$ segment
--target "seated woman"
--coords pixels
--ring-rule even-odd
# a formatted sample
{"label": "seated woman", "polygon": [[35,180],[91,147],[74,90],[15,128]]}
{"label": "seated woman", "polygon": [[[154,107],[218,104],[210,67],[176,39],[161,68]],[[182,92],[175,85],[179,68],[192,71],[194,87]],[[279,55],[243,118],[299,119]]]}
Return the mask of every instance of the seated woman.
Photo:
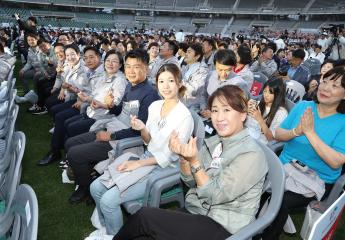
{"label": "seated woman", "polygon": [[310,82],[309,80],[307,92],[304,97],[305,100],[311,100],[315,97],[320,81],[323,78],[324,74],[333,68],[334,68],[334,62],[331,60],[327,60],[322,63],[320,71],[320,74],[314,75],[310,77]]}
{"label": "seated woman", "polygon": [[191,188],[186,195],[185,208],[181,212],[155,208],[144,208],[130,218],[124,226],[114,238],[115,240],[144,239],[196,239],[200,240],[204,239],[223,240],[236,232],[254,220],[259,204],[265,178],[268,168],[263,151],[251,137],[243,125],[247,115],[247,97],[239,87],[230,85],[217,89],[211,96],[208,103],[212,113],[211,117],[213,124],[217,131],[217,135],[205,140],[205,144],[199,153],[196,144],[196,138],[192,138],[187,145],[182,143],[174,135],[170,142],[170,149],[181,156],[180,165],[182,180]]}
{"label": "seated woman", "polygon": [[66,46],[65,49],[66,61],[68,64],[67,68],[65,68],[63,74],[63,78],[64,82],[62,84],[58,99],[63,100],[64,103],[57,104],[50,108],[50,112],[54,119],[55,125],[55,129],[52,137],[51,144],[51,148],[48,152],[37,164],[41,166],[47,165],[59,159],[61,156],[60,150],[63,148],[64,138],[64,131],[63,127],[64,121],[61,119],[66,119],[75,115],[79,114],[80,110],[81,101],[77,100],[77,93],[80,91],[87,92],[85,93],[90,94],[90,88],[89,79],[86,73],[84,64],[80,57],[80,51],[77,45],[72,44]]}
{"label": "seated woman", "polygon": [[[314,171],[318,177],[324,182],[323,197],[327,196],[337,178],[340,176],[341,168],[345,161],[345,67],[336,67],[327,72],[320,82],[315,101],[303,101],[297,104],[292,110],[282,124],[276,131],[275,139],[286,142],[284,148],[280,156],[281,161],[286,165],[294,160],[298,160],[301,164],[303,168],[307,168]],[[317,191],[312,195],[286,189],[285,191],[281,208],[276,218],[273,222],[265,231],[263,235],[263,239],[279,239],[279,236],[288,217],[289,212],[293,209],[307,206],[313,200],[320,199],[322,195],[317,195]]]}
{"label": "seated woman", "polygon": [[275,140],[275,131],[280,125],[286,117],[288,113],[285,107],[285,93],[286,91],[285,84],[281,78],[272,77],[263,85],[263,93],[261,101],[257,104],[256,100],[249,100],[249,108],[248,110],[249,118],[247,118],[246,125],[249,129],[250,134],[253,138],[258,139],[262,142],[266,144],[271,141]]}
{"label": "seated woman", "polygon": [[[145,192],[145,187],[149,176],[158,173],[162,168],[171,167],[177,167],[178,156],[171,152],[168,145],[171,133],[175,131],[179,132],[180,141],[186,143],[191,136],[194,127],[193,120],[190,112],[179,99],[181,93],[185,90],[182,85],[181,80],[181,73],[178,67],[173,64],[166,64],[161,67],[157,75],[157,85],[159,92],[164,99],[153,102],[149,107],[148,118],[146,125],[136,117],[132,116],[131,122],[132,128],[140,132],[145,143],[148,144],[147,149],[141,157],[126,153],[122,155],[109,165],[108,170],[91,184],[90,189],[91,194],[95,201],[102,228],[90,234],[87,239],[111,239],[116,234],[123,224],[122,213],[120,207],[121,203],[143,197]],[[115,172],[122,179],[109,183],[110,179],[111,172]]]}
{"label": "seated woman", "polygon": [[[78,93],[78,97],[84,102],[87,102],[92,105],[87,107],[86,114],[80,114],[66,120],[64,124],[66,138],[71,137],[90,131],[88,130],[96,120],[102,118],[109,113],[109,109],[120,103],[124,94],[126,86],[128,82],[125,77],[121,69],[123,65],[123,59],[120,53],[119,53],[114,50],[109,50],[105,56],[104,63],[104,67],[105,71],[92,78],[91,85],[91,94],[88,95],[83,92]],[[111,96],[111,100],[109,104],[105,101],[109,98],[109,94]]]}

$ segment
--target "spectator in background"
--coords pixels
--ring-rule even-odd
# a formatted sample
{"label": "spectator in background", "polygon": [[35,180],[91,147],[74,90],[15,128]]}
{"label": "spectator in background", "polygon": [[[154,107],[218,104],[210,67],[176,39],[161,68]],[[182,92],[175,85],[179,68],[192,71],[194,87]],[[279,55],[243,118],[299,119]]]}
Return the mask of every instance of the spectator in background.
{"label": "spectator in background", "polygon": [[248,84],[248,88],[250,89],[254,80],[254,77],[252,71],[250,70],[249,63],[250,65],[252,61],[251,56],[251,52],[249,48],[245,45],[241,44],[243,45],[240,45],[236,53],[237,61],[236,67],[234,68],[234,72],[238,75],[242,77],[247,83]]}
{"label": "spectator in background", "polygon": [[204,62],[202,62],[203,55],[202,44],[196,43],[189,46],[186,52],[185,59],[186,65],[182,67],[182,84],[186,87],[186,91],[183,98],[182,98],[186,106],[191,109],[197,112],[199,111],[202,104],[205,84],[206,84],[206,80],[209,71],[208,68]]}
{"label": "spectator in background", "polygon": [[203,104],[201,105],[201,109],[200,113],[202,117],[206,118],[210,118],[211,114],[210,110],[206,109],[206,105],[208,97],[210,96],[219,88],[226,85],[235,85],[241,88],[245,93],[249,94],[249,88],[247,82],[238,75],[234,73],[234,69],[237,63],[235,53],[231,50],[218,50],[214,57],[215,66],[215,70],[210,73],[207,79],[206,85],[205,86]]}
{"label": "spectator in background", "polygon": [[324,62],[325,56],[321,51],[322,47],[320,45],[316,44],[315,43],[314,50],[310,55],[309,58],[315,59],[319,60],[321,64]]}
{"label": "spectator in background", "polygon": [[323,32],[320,37],[317,41],[317,44],[321,46],[321,52],[323,52],[324,53],[328,47],[330,43],[328,39],[328,35],[327,32]]}
{"label": "spectator in background", "polygon": [[309,83],[308,82],[308,87],[306,95],[304,97],[305,100],[313,100],[314,96],[316,95],[317,89],[321,80],[323,79],[323,75],[333,68],[334,68],[334,62],[330,60],[325,60],[321,66],[320,74],[311,76],[310,79],[311,79]]}
{"label": "spectator in background", "polygon": [[136,41],[132,40],[131,40],[127,42],[126,47],[126,51],[128,52],[130,51],[138,48],[138,45]]}
{"label": "spectator in background", "polygon": [[28,43],[27,40],[28,33],[29,34],[37,35],[38,33],[37,26],[36,28],[37,20],[34,16],[30,16],[25,23],[22,19],[21,20],[18,13],[14,14],[15,19],[16,19],[19,26],[19,29],[24,31],[24,38],[26,43]]}
{"label": "spectator in background", "polygon": [[55,80],[56,74],[57,60],[55,56],[54,48],[51,45],[46,39],[40,38],[37,43],[39,47],[40,51],[39,57],[40,63],[40,71],[35,72],[33,79],[34,81],[36,92],[38,96],[38,102],[28,109],[28,112],[38,115],[47,113],[47,109],[44,104],[46,99],[51,95],[51,91],[53,87]]}
{"label": "spectator in background", "polygon": [[23,85],[23,89],[25,94],[29,92],[29,81],[34,79],[33,78],[35,73],[40,71],[40,67],[39,52],[40,54],[39,48],[37,45],[38,37],[37,35],[30,33],[29,33],[25,36],[28,36],[26,40],[29,46],[27,60],[26,64],[23,67],[19,72],[19,77],[22,81]]}
{"label": "spectator in background", "polygon": [[184,60],[184,59],[186,55],[187,50],[189,46],[188,44],[184,42],[180,42],[179,45],[178,56],[177,56],[180,66],[181,67],[187,64],[186,63]]}
{"label": "spectator in background", "polygon": [[218,45],[218,49],[229,49],[229,47],[228,43],[227,43],[224,41],[220,42]]}
{"label": "spectator in background", "polygon": [[155,81],[156,75],[161,66],[168,63],[172,63],[178,66],[180,66],[176,56],[176,54],[178,51],[178,47],[174,41],[167,40],[160,48],[159,57],[153,66],[149,73],[149,81],[153,84],[155,84]]}
{"label": "spectator in background", "polygon": [[105,38],[101,40],[100,44],[100,48],[102,55],[102,62],[103,62],[108,51],[111,50],[110,43],[111,42],[107,39]]}
{"label": "spectator in background", "polygon": [[207,65],[210,71],[214,70],[215,69],[214,62],[214,56],[216,52],[217,49],[217,45],[215,40],[211,38],[206,38],[202,41],[203,51],[203,55],[204,53],[203,59],[202,61]]}
{"label": "spectator in background", "polygon": [[273,57],[273,52],[272,48],[266,47],[262,49],[260,57],[254,62],[250,68],[251,71],[254,72],[260,72],[269,77],[272,75],[277,71],[277,66],[276,62],[272,59]]}
{"label": "spectator in background", "polygon": [[288,70],[287,75],[289,79],[294,80],[300,83],[304,86],[307,87],[308,81],[309,83],[310,73],[309,69],[305,67],[302,63],[303,63],[305,57],[305,53],[303,49],[297,49],[292,52],[292,57],[289,63],[290,63],[290,67]]}
{"label": "spectator in background", "polygon": [[159,51],[159,46],[157,42],[151,42],[148,46],[147,50],[148,50],[150,60],[149,61],[149,68],[150,70],[154,67],[153,66],[158,59]]}

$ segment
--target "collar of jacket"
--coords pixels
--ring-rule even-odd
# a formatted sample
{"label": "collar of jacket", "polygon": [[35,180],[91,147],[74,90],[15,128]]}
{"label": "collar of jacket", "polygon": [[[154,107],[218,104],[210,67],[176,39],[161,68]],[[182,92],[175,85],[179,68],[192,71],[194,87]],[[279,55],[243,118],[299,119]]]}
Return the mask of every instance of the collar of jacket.
{"label": "collar of jacket", "polygon": [[204,140],[206,145],[210,151],[211,152],[214,150],[217,145],[221,142],[223,146],[223,151],[230,147],[234,144],[238,145],[238,142],[246,140],[250,136],[247,128],[243,128],[243,130],[232,136],[228,137],[221,137],[218,135],[216,135],[210,138]]}

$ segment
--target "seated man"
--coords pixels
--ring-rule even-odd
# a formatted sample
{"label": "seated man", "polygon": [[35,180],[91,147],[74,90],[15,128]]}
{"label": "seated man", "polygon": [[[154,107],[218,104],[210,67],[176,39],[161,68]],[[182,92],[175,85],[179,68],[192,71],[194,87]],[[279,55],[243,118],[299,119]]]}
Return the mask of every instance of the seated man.
{"label": "seated man", "polygon": [[202,45],[198,43],[190,45],[187,49],[184,60],[188,65],[182,67],[182,82],[186,89],[185,94],[183,98],[184,102],[187,107],[196,111],[200,111],[200,106],[205,85],[209,70],[206,64],[202,62],[203,54]]}
{"label": "seated man", "polygon": [[156,84],[155,83],[157,73],[161,66],[168,63],[172,63],[178,66],[180,66],[180,65],[176,56],[175,56],[178,51],[178,46],[172,41],[166,41],[160,48],[159,56],[158,58],[150,70],[149,75],[149,80],[152,84]]}
{"label": "seated man", "polygon": [[50,96],[51,91],[55,82],[56,74],[57,60],[55,56],[54,48],[51,46],[50,42],[43,38],[40,38],[37,43],[39,47],[40,51],[38,59],[40,64],[40,71],[35,72],[33,79],[36,86],[36,92],[38,96],[38,102],[28,109],[28,112],[35,114],[42,114],[47,113],[47,109],[44,105],[45,99]]}
{"label": "seated man", "polygon": [[130,123],[130,114],[137,115],[139,119],[145,123],[148,116],[148,108],[151,103],[159,99],[159,96],[157,92],[146,78],[149,60],[148,54],[144,50],[136,49],[128,53],[125,58],[125,74],[130,83],[127,86],[121,103],[113,108],[112,111],[117,116],[104,126],[106,130],[98,131],[92,131],[68,139],[65,144],[65,148],[66,156],[76,178],[76,182],[80,187],[73,193],[69,199],[70,203],[79,203],[89,196],[89,186],[91,182],[91,172],[94,164],[108,158],[108,151],[112,150],[118,140],[131,137],[140,136],[140,132],[132,129]]}
{"label": "seated man", "polygon": [[272,59],[273,57],[273,51],[271,48],[267,47],[266,47],[262,49],[261,54],[258,60],[255,61],[250,68],[251,71],[254,72],[261,72],[267,76],[268,77],[269,77],[274,73],[277,71],[277,66],[276,62]]}
{"label": "seated man", "polygon": [[39,53],[39,49],[37,45],[38,37],[37,35],[30,33],[27,36],[27,40],[29,47],[27,59],[27,61],[23,68],[19,71],[19,76],[23,83],[24,93],[30,92],[29,91],[29,81],[33,79],[35,72],[39,72],[41,70],[40,68]]}
{"label": "seated man", "polygon": [[305,56],[305,51],[301,49],[297,49],[292,52],[292,57],[289,62],[290,63],[290,67],[288,70],[287,74],[289,79],[294,80],[300,83],[306,87],[309,81],[310,73],[310,72],[306,67],[301,64],[303,63]]}

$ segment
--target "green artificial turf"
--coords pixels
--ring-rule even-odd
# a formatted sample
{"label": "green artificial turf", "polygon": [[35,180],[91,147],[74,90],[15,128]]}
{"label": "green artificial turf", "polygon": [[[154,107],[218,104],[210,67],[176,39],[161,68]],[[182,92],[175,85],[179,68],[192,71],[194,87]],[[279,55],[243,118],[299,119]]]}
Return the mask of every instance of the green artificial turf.
{"label": "green artificial turf", "polygon": [[[26,147],[23,162],[23,168],[21,182],[31,185],[35,191],[38,199],[39,209],[39,217],[38,240],[75,240],[84,239],[88,234],[94,230],[91,224],[90,219],[94,206],[89,206],[84,203],[76,205],[72,205],[67,202],[68,198],[72,192],[74,187],[72,184],[62,184],[61,175],[62,172],[58,166],[58,162],[52,164],[48,166],[37,166],[36,162],[42,158],[50,148],[50,143],[51,135],[48,131],[52,126],[52,121],[48,115],[40,115],[36,116],[26,112],[26,109],[31,106],[28,104],[21,104],[16,126],[16,131],[23,131],[26,136]],[[304,215],[302,210],[291,215],[299,232],[303,222]],[[345,217],[343,217],[339,224],[337,232],[336,240],[345,240]],[[300,239],[298,234],[291,236],[285,234],[279,239],[286,240],[291,240]],[[22,93],[21,83],[18,80],[16,84],[19,94]],[[20,68],[20,64],[18,63],[15,70],[15,76],[18,76],[18,72]]]}

